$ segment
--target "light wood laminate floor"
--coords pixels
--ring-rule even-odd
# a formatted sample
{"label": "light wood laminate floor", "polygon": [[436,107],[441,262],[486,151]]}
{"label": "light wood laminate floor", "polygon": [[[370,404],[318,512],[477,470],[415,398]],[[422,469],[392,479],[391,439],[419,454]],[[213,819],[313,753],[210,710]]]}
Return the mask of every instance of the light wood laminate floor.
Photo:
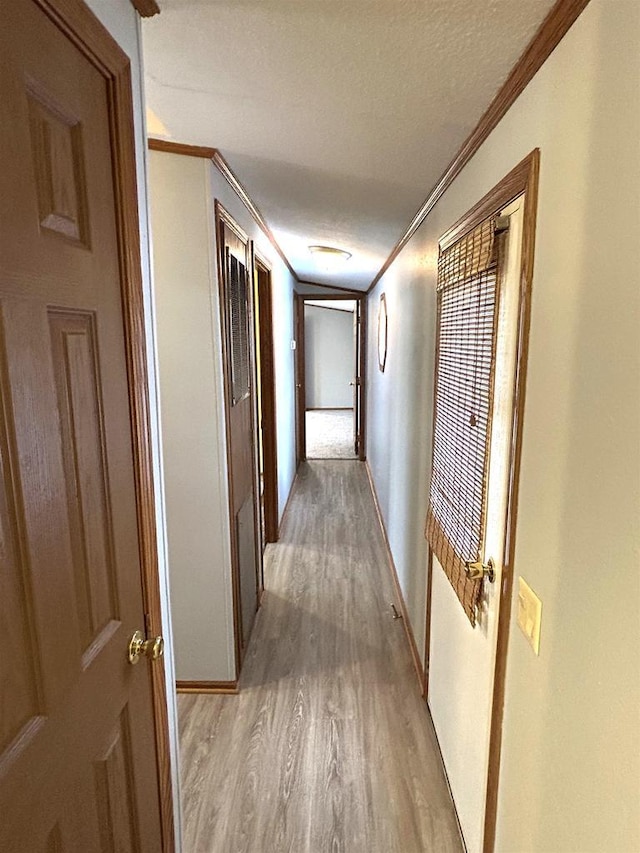
{"label": "light wood laminate floor", "polygon": [[463,850],[426,706],[421,697],[401,621],[393,620],[389,603],[395,599],[387,559],[363,462],[315,461],[302,464],[279,543],[267,547],[265,569],[266,589],[244,665],[239,695],[179,695],[183,812],[184,853],[446,853]]}

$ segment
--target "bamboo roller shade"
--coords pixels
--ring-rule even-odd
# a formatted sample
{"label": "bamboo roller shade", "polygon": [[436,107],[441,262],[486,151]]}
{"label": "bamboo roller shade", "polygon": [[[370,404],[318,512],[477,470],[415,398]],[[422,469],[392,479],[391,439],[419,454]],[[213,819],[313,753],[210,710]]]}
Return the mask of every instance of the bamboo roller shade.
{"label": "bamboo roller shade", "polygon": [[493,388],[498,298],[497,242],[494,237],[496,217],[490,217],[440,255],[438,266],[437,297],[437,337],[433,457],[426,535],[434,554],[442,566],[471,623],[475,627],[483,581],[467,579],[464,563],[482,559],[486,506],[488,457],[493,399]]}

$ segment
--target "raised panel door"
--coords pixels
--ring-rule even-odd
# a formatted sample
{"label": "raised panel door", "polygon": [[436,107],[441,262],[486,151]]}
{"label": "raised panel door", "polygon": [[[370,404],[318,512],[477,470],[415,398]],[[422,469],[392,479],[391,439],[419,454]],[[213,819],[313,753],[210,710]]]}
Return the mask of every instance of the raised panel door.
{"label": "raised panel door", "polygon": [[[114,112],[108,79],[34,0],[13,0],[0,6],[0,97],[4,106],[0,133],[0,155],[3,166],[0,217],[0,635],[0,849],[5,853],[33,851],[156,853],[162,850],[150,665],[132,667],[126,659],[129,637],[145,624],[123,305],[122,269],[113,159]],[[81,12],[81,3],[70,0],[66,7]]]}

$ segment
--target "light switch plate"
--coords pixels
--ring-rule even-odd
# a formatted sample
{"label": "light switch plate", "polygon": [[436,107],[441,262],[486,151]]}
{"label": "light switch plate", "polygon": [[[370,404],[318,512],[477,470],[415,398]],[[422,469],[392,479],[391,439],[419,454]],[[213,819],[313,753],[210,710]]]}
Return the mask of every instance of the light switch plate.
{"label": "light switch plate", "polygon": [[518,625],[534,650],[535,654],[539,655],[542,602],[533,591],[522,577],[519,577],[518,602]]}

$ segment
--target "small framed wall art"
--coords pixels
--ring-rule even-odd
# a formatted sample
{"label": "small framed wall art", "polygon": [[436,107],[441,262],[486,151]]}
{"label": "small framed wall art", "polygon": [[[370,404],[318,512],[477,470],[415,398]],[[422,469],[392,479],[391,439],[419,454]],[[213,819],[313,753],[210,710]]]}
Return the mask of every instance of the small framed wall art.
{"label": "small framed wall art", "polygon": [[378,313],[378,327],[377,331],[378,357],[379,371],[384,372],[386,364],[388,341],[388,320],[387,311],[386,294],[382,293],[380,297]]}

